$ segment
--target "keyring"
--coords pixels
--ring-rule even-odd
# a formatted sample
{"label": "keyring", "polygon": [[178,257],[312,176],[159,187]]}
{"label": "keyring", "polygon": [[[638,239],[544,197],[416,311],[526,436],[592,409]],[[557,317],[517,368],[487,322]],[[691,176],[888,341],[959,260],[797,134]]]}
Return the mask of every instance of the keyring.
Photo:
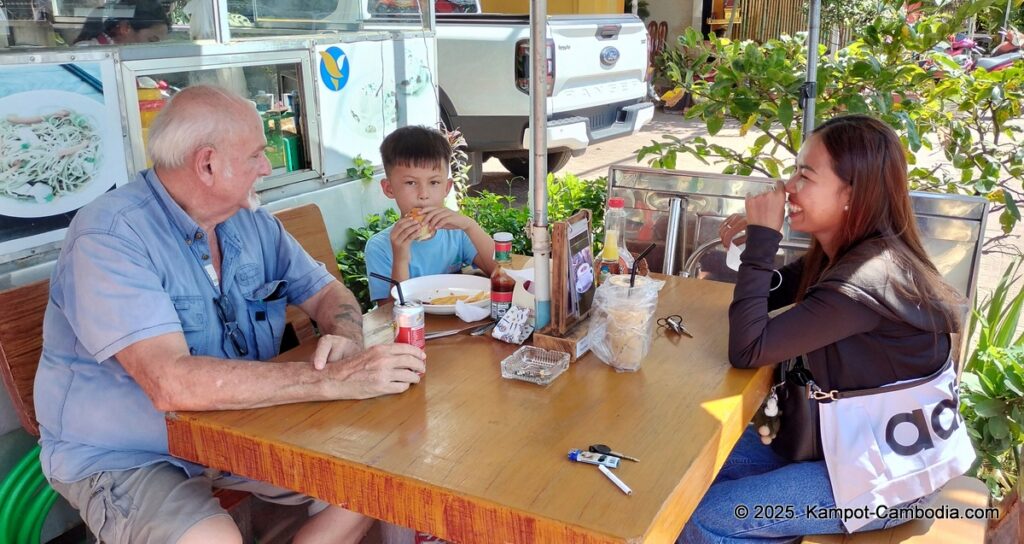
{"label": "keyring", "polygon": [[674,314],[657,319],[657,324],[661,327],[674,331],[677,334],[682,334],[693,338],[693,335],[686,328],[682,321],[681,315]]}

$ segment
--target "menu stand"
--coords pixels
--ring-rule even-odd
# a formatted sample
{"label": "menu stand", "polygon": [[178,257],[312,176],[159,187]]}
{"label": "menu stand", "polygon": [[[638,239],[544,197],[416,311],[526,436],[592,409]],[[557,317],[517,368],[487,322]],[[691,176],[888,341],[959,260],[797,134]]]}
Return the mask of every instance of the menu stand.
{"label": "menu stand", "polygon": [[[566,353],[570,356],[570,362],[574,362],[590,350],[588,331],[589,327],[590,302],[593,297],[597,272],[592,251],[591,214],[589,210],[582,210],[565,221],[553,222],[552,227],[552,266],[551,297],[552,319],[550,325],[533,333],[533,346]],[[583,293],[578,292],[577,285],[586,286]],[[578,275],[581,267],[584,275],[582,281]],[[574,257],[580,262],[573,265]],[[577,247],[575,254],[570,250]],[[590,279],[588,284],[586,273]]]}

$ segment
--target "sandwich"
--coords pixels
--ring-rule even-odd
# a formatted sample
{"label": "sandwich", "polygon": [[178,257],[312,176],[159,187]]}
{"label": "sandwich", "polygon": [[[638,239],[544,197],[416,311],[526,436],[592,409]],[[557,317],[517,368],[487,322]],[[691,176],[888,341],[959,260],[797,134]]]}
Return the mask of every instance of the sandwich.
{"label": "sandwich", "polygon": [[422,208],[412,208],[406,217],[410,217],[415,221],[420,224],[420,230],[416,240],[421,241],[427,240],[431,238],[433,234],[432,230],[428,225],[424,224],[424,216]]}

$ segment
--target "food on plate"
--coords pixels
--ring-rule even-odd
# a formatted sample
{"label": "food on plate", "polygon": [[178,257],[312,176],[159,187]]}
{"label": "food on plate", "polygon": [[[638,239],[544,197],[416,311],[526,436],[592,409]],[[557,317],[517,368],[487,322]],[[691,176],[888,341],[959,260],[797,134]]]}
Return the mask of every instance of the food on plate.
{"label": "food on plate", "polygon": [[406,215],[415,221],[420,224],[420,231],[416,239],[418,241],[423,241],[429,239],[433,234],[431,228],[422,222],[424,221],[424,216],[422,208],[414,208]]}
{"label": "food on plate", "polygon": [[11,114],[0,120],[0,196],[44,203],[81,188],[91,180],[100,157],[100,137],[88,118],[68,109],[61,109],[50,113],[27,116]]}
{"label": "food on plate", "polygon": [[446,295],[435,297],[424,303],[426,304],[435,305],[452,305],[461,300],[462,301],[468,303],[474,303],[489,299],[490,293],[489,291],[482,290],[474,293],[462,294],[455,294],[450,292]]}

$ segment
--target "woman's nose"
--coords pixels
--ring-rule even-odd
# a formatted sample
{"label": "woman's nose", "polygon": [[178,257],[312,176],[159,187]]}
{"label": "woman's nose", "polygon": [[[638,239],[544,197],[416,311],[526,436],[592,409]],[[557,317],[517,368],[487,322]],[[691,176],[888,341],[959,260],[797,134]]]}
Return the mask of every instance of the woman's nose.
{"label": "woman's nose", "polygon": [[784,185],[785,191],[790,194],[797,193],[802,187],[802,183],[798,175],[793,175]]}

